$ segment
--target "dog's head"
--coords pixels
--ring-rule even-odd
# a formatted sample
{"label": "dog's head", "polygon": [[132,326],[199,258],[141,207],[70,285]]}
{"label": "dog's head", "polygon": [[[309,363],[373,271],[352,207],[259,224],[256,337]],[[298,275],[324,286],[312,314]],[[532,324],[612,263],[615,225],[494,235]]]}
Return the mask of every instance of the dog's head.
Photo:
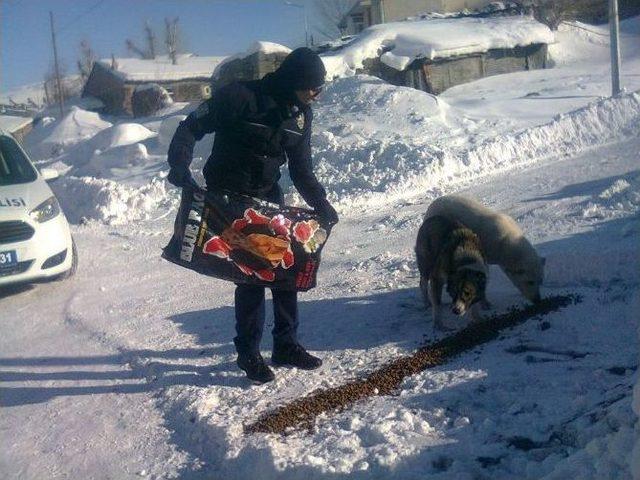
{"label": "dog's head", "polygon": [[457,315],[464,315],[473,304],[484,298],[487,276],[485,272],[477,270],[467,269],[460,269],[450,278],[447,284],[447,290],[452,299],[452,312]]}
{"label": "dog's head", "polygon": [[534,303],[539,302],[541,298],[540,291],[540,287],[544,278],[544,274],[545,258],[535,257],[526,261],[522,261],[517,265],[510,268],[505,268],[504,271],[509,278],[525,297],[530,301]]}

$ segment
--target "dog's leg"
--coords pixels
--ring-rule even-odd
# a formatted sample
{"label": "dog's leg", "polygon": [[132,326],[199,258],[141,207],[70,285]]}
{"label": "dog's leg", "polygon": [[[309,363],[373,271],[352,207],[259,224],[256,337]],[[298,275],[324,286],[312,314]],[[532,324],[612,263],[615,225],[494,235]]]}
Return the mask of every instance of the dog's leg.
{"label": "dog's leg", "polygon": [[433,316],[434,329],[438,329],[442,330],[444,326],[442,322],[442,318],[441,299],[443,286],[442,282],[438,279],[432,277],[429,281],[428,285],[428,289],[429,299],[431,303]]}
{"label": "dog's leg", "polygon": [[424,302],[425,308],[429,308],[431,304],[429,297],[428,287],[429,279],[422,276],[420,276],[420,287],[419,287],[422,294],[422,297]]}

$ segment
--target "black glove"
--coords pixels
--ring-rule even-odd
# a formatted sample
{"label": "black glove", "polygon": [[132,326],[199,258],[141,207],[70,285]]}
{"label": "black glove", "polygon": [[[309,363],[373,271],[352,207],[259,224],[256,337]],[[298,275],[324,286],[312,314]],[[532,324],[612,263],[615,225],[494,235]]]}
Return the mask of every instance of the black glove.
{"label": "black glove", "polygon": [[322,219],[329,223],[333,225],[338,224],[339,220],[338,214],[331,204],[325,199],[319,203],[315,208],[315,210]]}
{"label": "black glove", "polygon": [[172,167],[169,171],[167,178],[168,181],[175,186],[182,188],[194,188],[201,189],[193,177],[189,169],[185,168]]}

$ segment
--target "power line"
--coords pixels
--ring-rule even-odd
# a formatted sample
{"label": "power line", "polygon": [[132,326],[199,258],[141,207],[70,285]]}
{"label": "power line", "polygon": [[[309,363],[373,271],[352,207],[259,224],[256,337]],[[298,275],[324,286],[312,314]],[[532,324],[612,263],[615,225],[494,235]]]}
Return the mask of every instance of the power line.
{"label": "power line", "polygon": [[64,25],[58,30],[58,35],[76,23],[81,17],[88,15],[104,3],[104,0],[100,0],[93,5],[83,12],[82,12],[75,17]]}

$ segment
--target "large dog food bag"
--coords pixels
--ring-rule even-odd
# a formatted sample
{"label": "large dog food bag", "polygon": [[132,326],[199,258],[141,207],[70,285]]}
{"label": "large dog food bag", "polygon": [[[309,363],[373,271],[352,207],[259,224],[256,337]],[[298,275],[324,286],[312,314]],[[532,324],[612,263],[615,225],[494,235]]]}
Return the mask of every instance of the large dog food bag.
{"label": "large dog food bag", "polygon": [[164,249],[162,257],[174,263],[206,275],[238,283],[261,285],[287,290],[305,291],[315,286],[321,251],[328,238],[332,225],[324,223],[312,210],[294,207],[283,206],[232,193],[202,191],[183,188],[181,202],[174,226],[174,233],[169,243]]}

